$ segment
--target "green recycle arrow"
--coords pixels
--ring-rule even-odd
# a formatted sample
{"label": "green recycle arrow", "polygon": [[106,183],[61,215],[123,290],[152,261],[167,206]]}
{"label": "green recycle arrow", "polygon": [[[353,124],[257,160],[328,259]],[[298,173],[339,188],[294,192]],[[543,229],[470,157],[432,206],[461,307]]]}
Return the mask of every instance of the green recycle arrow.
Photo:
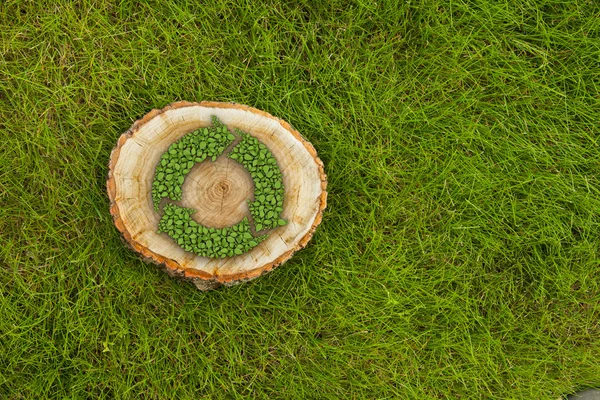
{"label": "green recycle arrow", "polygon": [[[184,136],[172,144],[162,156],[156,168],[152,191],[152,198],[156,212],[160,210],[160,203],[165,198],[175,202],[182,199],[182,186],[186,176],[195,164],[207,160],[215,161],[236,138],[217,118],[212,116],[213,126],[199,129]],[[204,257],[217,258],[229,257],[246,253],[268,237],[268,235],[253,235],[246,217],[236,225],[220,229],[203,226],[190,217],[196,210],[181,207],[170,202],[163,207],[158,232],[164,232],[185,250]],[[242,140],[229,152],[229,157],[241,163],[251,175],[254,185],[254,201],[248,201],[251,215],[257,232],[284,225],[288,222],[280,218],[283,207],[284,188],[282,174],[273,155],[267,147],[249,134],[236,129],[236,133]]]}

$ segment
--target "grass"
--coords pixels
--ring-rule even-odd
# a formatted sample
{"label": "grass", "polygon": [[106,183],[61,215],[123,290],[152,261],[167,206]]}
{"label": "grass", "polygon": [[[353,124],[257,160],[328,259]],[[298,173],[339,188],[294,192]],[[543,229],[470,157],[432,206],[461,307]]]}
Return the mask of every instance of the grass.
{"label": "grass", "polygon": [[[182,1],[142,2],[7,0],[0,7],[0,397],[10,399],[51,398],[391,398],[556,399],[583,387],[600,385],[600,214],[599,98],[600,4],[594,1],[473,0],[353,1]],[[105,186],[108,157],[120,134],[148,111],[182,99],[232,101],[257,107],[289,121],[315,145],[329,174],[329,207],[311,244],[282,267],[250,283],[205,293],[170,278],[126,249],[111,222]]]}

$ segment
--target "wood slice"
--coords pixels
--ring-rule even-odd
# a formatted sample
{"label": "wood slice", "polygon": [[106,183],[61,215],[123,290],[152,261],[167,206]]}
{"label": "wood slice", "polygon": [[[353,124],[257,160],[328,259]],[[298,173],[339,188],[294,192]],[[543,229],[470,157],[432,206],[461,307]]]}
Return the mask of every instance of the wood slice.
{"label": "wood slice", "polygon": [[[312,145],[287,123],[265,112],[239,104],[208,102],[195,103],[176,102],[160,110],[154,110],[133,124],[131,128],[121,136],[111,154],[107,186],[111,212],[116,226],[128,244],[145,258],[164,267],[169,274],[189,279],[202,291],[222,285],[231,285],[255,278],[288,260],[295,252],[307,244],[320,222],[326,203],[326,177],[322,163]],[[185,251],[165,233],[156,233],[161,216],[160,211],[155,210],[152,199],[152,185],[156,168],[162,155],[172,143],[196,129],[211,126],[211,116],[215,116],[232,131],[238,129],[251,135],[267,146],[275,158],[282,174],[285,190],[281,217],[289,223],[266,232],[269,237],[245,254],[224,258],[207,258]],[[207,160],[196,164],[189,172],[182,187],[183,195],[179,205],[197,210],[192,216],[198,223],[215,228],[230,227],[249,215],[248,202],[255,192],[251,176],[241,165],[224,154],[214,162]]]}

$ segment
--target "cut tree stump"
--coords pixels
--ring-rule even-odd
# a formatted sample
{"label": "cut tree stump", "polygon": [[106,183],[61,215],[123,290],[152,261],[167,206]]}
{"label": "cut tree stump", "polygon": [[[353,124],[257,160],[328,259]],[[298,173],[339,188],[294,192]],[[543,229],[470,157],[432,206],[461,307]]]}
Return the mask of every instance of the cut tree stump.
{"label": "cut tree stump", "polygon": [[[170,275],[189,279],[202,291],[222,285],[231,285],[253,279],[283,263],[307,244],[321,220],[327,197],[326,187],[327,181],[323,166],[313,146],[287,123],[265,112],[239,104],[211,102],[192,103],[188,102],[176,102],[160,110],[154,110],[133,124],[131,128],[121,136],[111,154],[107,186],[111,212],[116,226],[128,244],[146,259],[163,266]],[[152,197],[152,186],[157,165],[171,144],[192,131],[211,126],[214,115],[233,133],[238,129],[251,135],[267,147],[273,155],[283,176],[284,196],[281,218],[287,221],[286,225],[259,232],[269,236],[245,254],[225,258],[208,258],[186,251],[165,233],[157,233],[162,210],[155,210]],[[196,210],[192,217],[197,223],[207,227],[222,228],[233,226],[245,217],[250,217],[248,202],[253,200],[254,184],[250,175],[241,164],[228,157],[227,150],[214,161],[207,160],[194,164],[181,187],[183,192],[181,201],[170,201],[175,205]],[[252,233],[257,235],[252,221]]]}

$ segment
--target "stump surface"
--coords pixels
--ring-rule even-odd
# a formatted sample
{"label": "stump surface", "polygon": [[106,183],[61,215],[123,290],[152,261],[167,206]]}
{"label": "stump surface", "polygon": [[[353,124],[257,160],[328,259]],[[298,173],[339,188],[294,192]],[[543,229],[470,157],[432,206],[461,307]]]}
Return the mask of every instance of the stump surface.
{"label": "stump surface", "polygon": [[191,217],[202,225],[221,228],[232,226],[239,222],[245,216],[249,215],[249,208],[247,202],[253,195],[253,186],[251,176],[241,164],[223,155],[214,162],[204,162],[196,164],[186,178],[182,187],[183,195],[181,206],[197,210]]}
{"label": "stump surface", "polygon": [[[164,266],[170,274],[190,279],[201,289],[209,289],[222,284],[228,285],[252,279],[286,261],[295,252],[307,244],[321,220],[321,216],[326,204],[326,178],[322,163],[312,145],[288,124],[262,111],[238,104],[206,102],[199,103],[177,102],[159,110],[154,110],[133,125],[119,140],[111,155],[107,185],[114,222],[132,248],[151,261]],[[153,208],[151,192],[155,169],[161,156],[171,144],[195,129],[210,126],[213,114],[233,132],[236,128],[253,136],[267,146],[274,156],[282,173],[285,190],[282,216],[289,224],[267,231],[269,237],[249,252],[241,255],[222,259],[207,258],[185,251],[164,233],[156,233],[160,214]],[[197,210],[191,217],[199,223],[217,228],[232,226],[249,214],[247,201],[253,198],[253,184],[250,175],[241,164],[223,154],[215,162],[204,161],[195,165],[184,180],[182,200],[176,204]]]}

